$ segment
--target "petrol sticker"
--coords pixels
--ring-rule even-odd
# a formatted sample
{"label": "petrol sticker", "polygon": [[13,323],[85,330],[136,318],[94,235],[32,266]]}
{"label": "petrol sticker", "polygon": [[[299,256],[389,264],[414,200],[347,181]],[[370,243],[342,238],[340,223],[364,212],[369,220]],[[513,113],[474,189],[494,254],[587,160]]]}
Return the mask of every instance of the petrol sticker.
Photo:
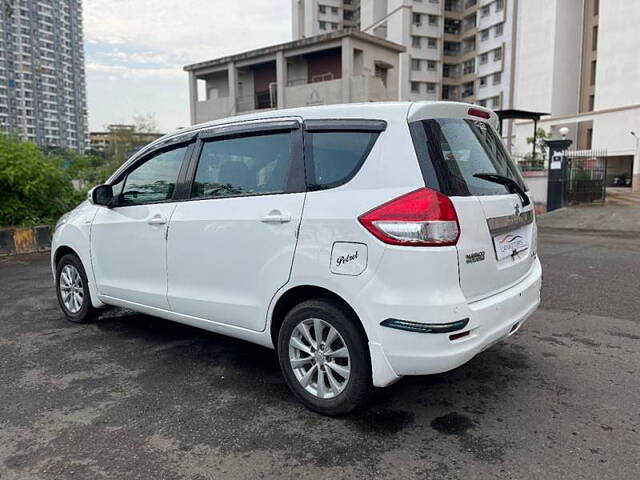
{"label": "petrol sticker", "polygon": [[367,245],[362,243],[348,242],[335,242],[332,250],[330,271],[335,274],[356,276],[360,274],[367,268]]}

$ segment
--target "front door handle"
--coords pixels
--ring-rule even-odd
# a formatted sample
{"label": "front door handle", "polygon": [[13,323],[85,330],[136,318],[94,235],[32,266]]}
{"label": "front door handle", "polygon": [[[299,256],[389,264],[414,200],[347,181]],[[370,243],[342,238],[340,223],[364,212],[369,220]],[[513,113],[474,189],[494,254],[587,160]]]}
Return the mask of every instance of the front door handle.
{"label": "front door handle", "polygon": [[286,223],[292,221],[291,215],[286,215],[277,210],[269,212],[269,214],[261,218],[261,222],[266,223]]}
{"label": "front door handle", "polygon": [[163,225],[167,223],[167,220],[159,215],[155,215],[146,222],[150,225]]}

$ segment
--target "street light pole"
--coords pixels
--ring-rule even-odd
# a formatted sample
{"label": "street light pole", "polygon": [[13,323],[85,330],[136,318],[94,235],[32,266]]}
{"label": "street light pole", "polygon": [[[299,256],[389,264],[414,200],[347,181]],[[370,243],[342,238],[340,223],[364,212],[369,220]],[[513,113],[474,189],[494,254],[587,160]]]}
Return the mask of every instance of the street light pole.
{"label": "street light pole", "polygon": [[632,169],[632,192],[640,192],[640,138],[634,131],[630,131],[630,133],[635,139],[636,146]]}

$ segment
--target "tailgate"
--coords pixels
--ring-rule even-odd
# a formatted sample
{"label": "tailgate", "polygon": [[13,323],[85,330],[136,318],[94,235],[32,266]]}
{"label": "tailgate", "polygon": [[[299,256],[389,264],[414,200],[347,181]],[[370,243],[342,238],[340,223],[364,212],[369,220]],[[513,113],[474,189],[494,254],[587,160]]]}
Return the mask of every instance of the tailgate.
{"label": "tailgate", "polygon": [[522,177],[511,159],[494,127],[495,113],[474,105],[439,103],[413,106],[409,116],[409,125],[416,153],[426,187],[447,195],[451,200],[458,216],[460,235],[457,243],[460,285],[468,301],[478,300],[506,289],[518,282],[529,272],[535,260],[536,232],[532,200]]}
{"label": "tailgate", "polygon": [[461,234],[457,245],[459,266],[460,284],[465,297],[470,301],[479,300],[497,293],[519,282],[531,269],[535,260],[536,236],[533,208],[532,203],[523,209],[517,195],[499,195],[479,197],[451,197],[458,214]]}

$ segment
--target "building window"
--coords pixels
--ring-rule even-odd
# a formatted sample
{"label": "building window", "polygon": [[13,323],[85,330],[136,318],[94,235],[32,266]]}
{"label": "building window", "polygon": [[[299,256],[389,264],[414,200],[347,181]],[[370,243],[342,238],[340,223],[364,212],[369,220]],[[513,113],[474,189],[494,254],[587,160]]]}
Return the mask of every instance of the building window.
{"label": "building window", "polygon": [[430,71],[435,71],[436,69],[436,62],[434,61],[427,61],[427,70]]}
{"label": "building window", "polygon": [[594,0],[593,9],[593,14],[594,16],[598,16],[599,14],[599,0]]}
{"label": "building window", "polygon": [[590,74],[590,85],[595,85],[596,79],[596,60],[593,60],[591,63]]}
{"label": "building window", "polygon": [[421,63],[419,59],[412,59],[411,62],[411,69],[414,71],[419,71],[420,69],[420,63]]}
{"label": "building window", "polygon": [[503,23],[501,23],[495,26],[495,37],[502,36],[503,32]]}
{"label": "building window", "polygon": [[319,5],[319,13],[321,14],[325,14],[326,12],[326,6],[324,5]]}
{"label": "building window", "polygon": [[490,5],[486,5],[481,8],[481,17],[485,17],[489,15],[490,13]]}
{"label": "building window", "polygon": [[480,64],[486,64],[488,61],[488,54],[486,53],[484,53],[480,55]]}
{"label": "building window", "polygon": [[493,52],[493,57],[494,61],[498,61],[502,59],[502,48],[500,47],[498,48],[496,48]]}
{"label": "building window", "polygon": [[411,92],[414,93],[420,93],[420,82],[413,82],[412,80],[411,85]]}
{"label": "building window", "polygon": [[421,25],[421,14],[419,13],[413,13],[413,24],[418,26]]}
{"label": "building window", "polygon": [[490,29],[488,28],[481,31],[481,41],[485,41],[489,39],[490,33]]}
{"label": "building window", "polygon": [[475,69],[475,59],[471,59],[464,62],[463,67],[463,74],[466,75],[473,73]]}
{"label": "building window", "polygon": [[493,85],[499,85],[501,82],[501,73],[499,72],[497,72],[493,74]]}
{"label": "building window", "polygon": [[504,6],[504,0],[496,0],[495,7],[496,12],[503,10]]}
{"label": "building window", "polygon": [[336,14],[338,14],[338,7],[331,7],[331,13]]}
{"label": "building window", "polygon": [[412,36],[412,47],[416,48],[420,48],[421,46],[421,37],[416,36]]}
{"label": "building window", "polygon": [[588,102],[588,111],[594,111],[595,95],[591,94],[593,95],[589,95]]}
{"label": "building window", "polygon": [[496,97],[492,97],[492,108],[498,108],[500,104],[500,97],[498,96],[494,96]]}
{"label": "building window", "polygon": [[331,23],[331,26],[332,30],[338,30],[339,26],[339,24],[337,23]]}
{"label": "building window", "polygon": [[487,80],[486,76],[484,77],[480,77],[479,80],[479,87],[485,87],[487,84]]}
{"label": "building window", "polygon": [[482,107],[486,107],[486,102],[487,104],[486,100],[481,100],[477,101],[477,104]]}
{"label": "building window", "polygon": [[427,93],[435,93],[436,89],[436,84],[431,82],[427,82],[426,87],[427,87],[426,89]]}
{"label": "building window", "polygon": [[428,17],[429,25],[432,26],[438,26],[439,23],[438,16],[433,15],[429,15]]}
{"label": "building window", "polygon": [[474,94],[474,82],[469,82],[462,85],[462,90],[461,97],[463,98],[471,96],[475,95]]}
{"label": "building window", "polygon": [[437,39],[435,38],[430,37],[427,39],[428,47],[429,48],[433,49],[437,48]]}
{"label": "building window", "polygon": [[326,22],[322,21],[321,22],[320,20],[319,25],[320,30],[324,30],[328,29],[326,27]]}
{"label": "building window", "polygon": [[595,51],[597,50],[598,32],[598,27],[597,25],[592,27],[592,50]]}

